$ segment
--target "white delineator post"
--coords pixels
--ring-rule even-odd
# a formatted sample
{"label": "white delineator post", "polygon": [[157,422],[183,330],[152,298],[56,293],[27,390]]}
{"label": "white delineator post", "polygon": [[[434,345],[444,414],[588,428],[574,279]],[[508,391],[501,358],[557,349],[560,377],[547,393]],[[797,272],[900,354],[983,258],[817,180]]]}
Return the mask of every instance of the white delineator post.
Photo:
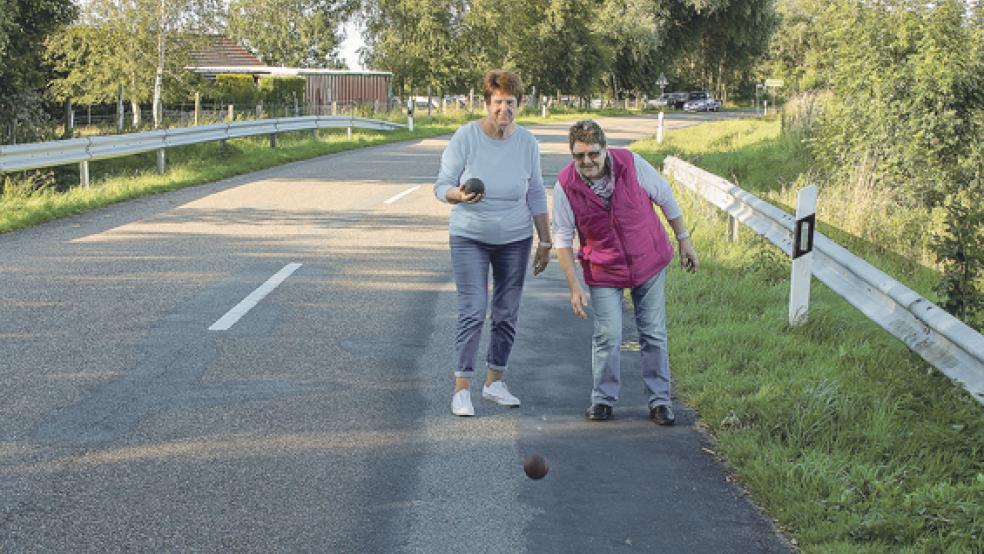
{"label": "white delineator post", "polygon": [[407,114],[408,128],[411,133],[414,129],[413,118],[414,100],[411,96],[407,103],[408,110]]}
{"label": "white delineator post", "polygon": [[657,141],[658,144],[661,144],[663,140],[664,112],[661,109],[658,115]]}
{"label": "white delineator post", "polygon": [[798,191],[797,197],[796,220],[793,236],[791,282],[789,312],[789,323],[793,326],[801,325],[806,322],[808,313],[812,272],[812,254],[815,223],[815,214],[817,198],[817,189],[814,184]]}

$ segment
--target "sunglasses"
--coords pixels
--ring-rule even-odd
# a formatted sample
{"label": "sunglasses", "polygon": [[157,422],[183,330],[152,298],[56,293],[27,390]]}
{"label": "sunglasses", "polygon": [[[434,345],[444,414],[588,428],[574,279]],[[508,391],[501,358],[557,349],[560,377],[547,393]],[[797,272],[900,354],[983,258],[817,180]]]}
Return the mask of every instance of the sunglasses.
{"label": "sunglasses", "polygon": [[572,153],[572,157],[577,161],[580,162],[584,160],[586,155],[591,161],[596,161],[600,158],[604,151],[604,149],[600,149],[584,152],[578,152]]}

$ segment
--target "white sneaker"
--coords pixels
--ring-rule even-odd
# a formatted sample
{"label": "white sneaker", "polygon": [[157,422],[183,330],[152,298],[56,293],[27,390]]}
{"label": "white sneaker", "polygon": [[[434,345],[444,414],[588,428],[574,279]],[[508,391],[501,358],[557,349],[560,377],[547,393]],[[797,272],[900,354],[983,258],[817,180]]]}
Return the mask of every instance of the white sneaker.
{"label": "white sneaker", "polygon": [[474,416],[475,412],[470,397],[470,393],[468,389],[463,389],[453,395],[452,399],[451,410],[454,415],[459,416]]}
{"label": "white sneaker", "polygon": [[516,407],[520,405],[520,400],[515,396],[511,394],[505,384],[503,380],[498,380],[487,386],[483,386],[482,393],[482,398],[493,401],[503,406]]}

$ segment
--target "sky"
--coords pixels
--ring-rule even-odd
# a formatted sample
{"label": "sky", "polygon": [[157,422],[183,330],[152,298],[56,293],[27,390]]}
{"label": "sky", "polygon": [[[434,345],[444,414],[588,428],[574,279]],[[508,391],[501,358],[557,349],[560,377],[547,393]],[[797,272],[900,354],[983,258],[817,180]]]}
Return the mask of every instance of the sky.
{"label": "sky", "polygon": [[361,35],[361,30],[357,22],[348,22],[343,27],[346,37],[342,43],[340,49],[341,58],[348,64],[349,69],[354,70],[363,70],[365,69],[359,61],[356,50],[364,45],[364,42]]}

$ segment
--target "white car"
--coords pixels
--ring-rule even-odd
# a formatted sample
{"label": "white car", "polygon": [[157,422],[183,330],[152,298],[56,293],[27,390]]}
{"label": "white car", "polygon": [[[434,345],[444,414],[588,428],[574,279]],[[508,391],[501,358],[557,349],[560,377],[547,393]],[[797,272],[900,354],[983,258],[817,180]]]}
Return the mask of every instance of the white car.
{"label": "white car", "polygon": [[684,103],[683,108],[686,111],[718,111],[722,104],[712,96],[709,92],[703,91],[691,92],[688,100]]}

